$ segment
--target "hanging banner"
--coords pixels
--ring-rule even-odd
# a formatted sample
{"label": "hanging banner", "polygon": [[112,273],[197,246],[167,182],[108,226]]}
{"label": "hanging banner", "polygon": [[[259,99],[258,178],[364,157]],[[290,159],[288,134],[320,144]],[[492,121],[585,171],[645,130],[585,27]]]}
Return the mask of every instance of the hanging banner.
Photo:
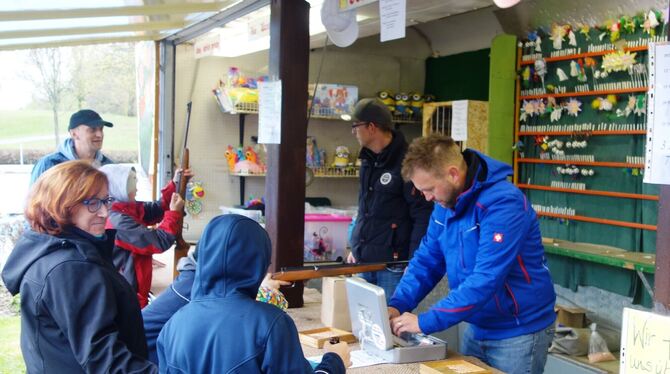
{"label": "hanging banner", "polygon": [[340,0],[339,5],[340,11],[346,11],[358,8],[365,5],[371,4],[379,0]]}

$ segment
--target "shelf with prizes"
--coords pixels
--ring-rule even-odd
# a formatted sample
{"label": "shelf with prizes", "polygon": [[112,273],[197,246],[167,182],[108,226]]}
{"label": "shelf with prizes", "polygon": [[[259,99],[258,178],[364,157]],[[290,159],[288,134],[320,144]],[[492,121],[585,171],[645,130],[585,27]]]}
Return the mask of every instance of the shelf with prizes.
{"label": "shelf with prizes", "polygon": [[[527,39],[519,43],[514,167],[514,182],[525,191],[542,221],[543,234],[572,240],[590,241],[567,228],[576,221],[640,230],[656,231],[655,214],[639,214],[640,208],[646,212],[656,209],[653,205],[658,199],[655,189],[642,183],[646,126],[647,88],[648,84],[647,47],[649,43],[665,41],[668,27],[660,11],[653,9],[633,16],[622,16],[597,26],[553,24],[549,30],[541,28],[528,34]],[[626,209],[616,209],[625,203],[614,199],[626,199]]]}
{"label": "shelf with prizes", "polygon": [[416,92],[412,92],[408,93],[404,92],[393,93],[388,90],[382,90],[377,92],[377,98],[387,106],[391,113],[395,124],[410,123],[421,123],[424,103],[430,103],[435,101],[435,95],[423,94]]}
{"label": "shelf with prizes", "polygon": [[[308,135],[306,143],[306,166],[311,172],[314,177],[333,178],[358,178],[359,165],[351,161],[349,149],[345,146],[340,145],[335,148],[332,162],[328,164],[325,150],[318,147],[316,137]],[[241,146],[236,148],[231,145],[228,146],[224,154],[229,168],[230,175],[239,176],[264,176],[266,172],[265,155],[266,153],[262,145],[257,144],[253,146]]]}

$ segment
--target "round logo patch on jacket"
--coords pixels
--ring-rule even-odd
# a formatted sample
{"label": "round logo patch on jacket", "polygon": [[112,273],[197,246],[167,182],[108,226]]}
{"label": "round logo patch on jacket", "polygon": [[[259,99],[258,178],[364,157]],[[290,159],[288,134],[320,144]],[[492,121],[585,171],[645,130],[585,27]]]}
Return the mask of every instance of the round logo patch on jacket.
{"label": "round logo patch on jacket", "polygon": [[392,179],[392,177],[391,173],[387,172],[383,174],[382,174],[380,178],[380,182],[382,185],[386,185],[390,183]]}

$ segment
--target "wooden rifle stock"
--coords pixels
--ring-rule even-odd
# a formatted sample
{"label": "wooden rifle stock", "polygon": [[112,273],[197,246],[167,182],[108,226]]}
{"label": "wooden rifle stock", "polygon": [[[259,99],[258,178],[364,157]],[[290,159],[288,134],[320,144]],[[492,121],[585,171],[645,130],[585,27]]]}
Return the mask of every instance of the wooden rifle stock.
{"label": "wooden rifle stock", "polygon": [[272,279],[292,282],[324,277],[342,275],[350,275],[364,272],[379,271],[394,265],[406,265],[409,261],[393,261],[395,262],[383,263],[355,264],[327,265],[320,266],[318,265],[301,267],[297,268],[286,268],[282,269],[278,272],[272,274]]}
{"label": "wooden rifle stock", "polygon": [[[180,167],[182,171],[177,186],[177,192],[185,202],[186,190],[188,181],[183,170],[189,169],[189,150],[187,147],[188,131],[189,133],[191,109],[192,104],[190,101],[187,105],[187,114],[184,141],[182,151],[181,163]],[[177,266],[179,259],[186,256],[190,246],[183,238],[183,223],[184,211],[182,208],[182,216],[179,222],[178,229],[175,240],[176,240],[174,255],[174,261],[173,274],[175,278],[178,275]]]}

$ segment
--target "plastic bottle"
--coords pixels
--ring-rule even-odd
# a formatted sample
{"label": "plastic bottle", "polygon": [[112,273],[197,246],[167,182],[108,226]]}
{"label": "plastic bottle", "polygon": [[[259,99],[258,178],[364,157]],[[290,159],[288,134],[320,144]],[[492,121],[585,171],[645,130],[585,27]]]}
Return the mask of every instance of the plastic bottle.
{"label": "plastic bottle", "polygon": [[333,352],[339,355],[342,359],[344,363],[345,367],[349,367],[351,365],[350,358],[350,351],[349,347],[347,343],[339,340],[339,337],[331,337],[329,341],[325,342],[323,347],[325,352]]}

